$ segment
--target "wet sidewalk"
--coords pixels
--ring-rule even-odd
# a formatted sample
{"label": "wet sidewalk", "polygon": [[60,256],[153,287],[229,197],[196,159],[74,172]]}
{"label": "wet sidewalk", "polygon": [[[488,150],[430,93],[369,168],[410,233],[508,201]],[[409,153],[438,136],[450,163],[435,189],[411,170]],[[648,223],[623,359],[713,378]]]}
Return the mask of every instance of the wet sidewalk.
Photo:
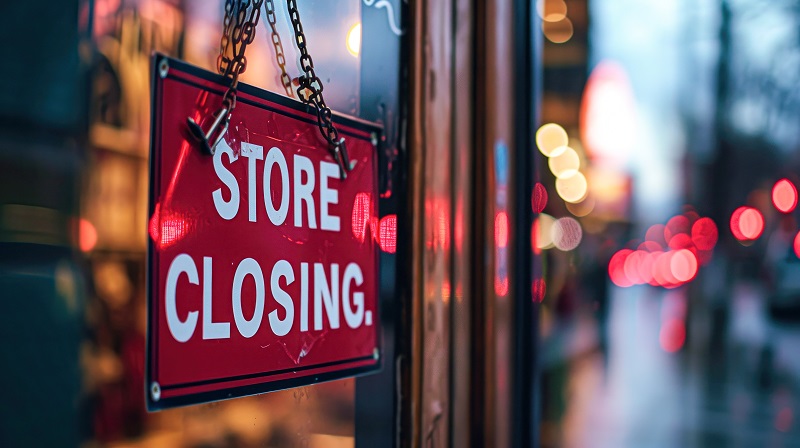
{"label": "wet sidewalk", "polygon": [[[544,420],[542,446],[589,447],[800,447],[800,426],[796,421],[800,408],[800,326],[777,325],[769,321],[763,308],[763,294],[755,287],[736,285],[733,290],[726,318],[713,320],[714,312],[701,306],[689,307],[686,290],[663,291],[644,287],[612,288],[607,354],[598,349],[574,358],[546,374],[547,384],[561,384],[564,406],[560,421]],[[688,331],[681,334],[680,321],[686,322]],[[564,375],[562,381],[552,381],[554,375]]]}

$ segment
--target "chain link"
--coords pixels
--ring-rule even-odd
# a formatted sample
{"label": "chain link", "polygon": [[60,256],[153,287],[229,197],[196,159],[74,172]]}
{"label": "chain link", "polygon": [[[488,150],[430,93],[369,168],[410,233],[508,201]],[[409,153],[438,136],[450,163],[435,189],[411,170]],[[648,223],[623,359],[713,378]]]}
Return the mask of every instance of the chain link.
{"label": "chain link", "polygon": [[317,124],[321,134],[328,143],[334,158],[340,168],[340,175],[342,179],[346,178],[346,172],[352,169],[347,153],[345,141],[340,135],[332,120],[332,112],[325,102],[323,95],[324,88],[321,80],[315,73],[313,61],[308,51],[307,43],[297,6],[296,0],[286,0],[287,7],[294,32],[296,45],[300,53],[300,66],[304,73],[299,79],[298,96],[302,102],[315,108],[317,116]]}
{"label": "chain link", "polygon": [[223,104],[228,110],[229,115],[235,107],[238,87],[239,76],[247,70],[247,60],[245,54],[246,47],[254,41],[258,22],[261,14],[261,10],[264,0],[226,0],[225,9],[225,16],[223,22],[223,32],[220,43],[220,53],[218,57],[218,72],[231,80],[228,89],[223,97]]}
{"label": "chain link", "polygon": [[[203,144],[207,151],[213,154],[215,146],[222,138],[227,130],[231,114],[236,105],[239,76],[246,71],[247,63],[245,53],[246,47],[253,42],[262,7],[265,0],[226,0],[223,24],[223,32],[220,42],[220,51],[217,61],[217,68],[220,74],[231,80],[229,86],[223,97],[222,109],[216,113],[214,122],[208,132],[204,133],[197,122],[191,118],[187,119],[191,131]],[[287,0],[287,5],[294,33],[296,45],[300,53],[299,61],[303,74],[299,78],[297,94],[301,101],[315,109],[319,131],[328,143],[333,156],[340,169],[340,175],[342,179],[346,178],[346,173],[352,169],[347,153],[345,140],[340,135],[332,120],[332,112],[325,102],[323,95],[324,88],[321,80],[316,74],[313,61],[308,51],[307,43],[297,6],[296,0]],[[277,21],[273,0],[266,0],[266,16],[271,29],[271,39],[276,52],[276,58],[281,70],[281,82],[288,95],[293,97],[292,81],[285,69],[286,61],[280,37],[277,31]],[[216,135],[213,145],[210,140]],[[221,124],[223,130],[217,130]]]}
{"label": "chain link", "polygon": [[295,97],[292,87],[292,80],[286,70],[286,61],[281,39],[277,29],[277,20],[275,12],[275,8],[273,0],[265,0],[265,6],[266,18],[271,30],[271,39],[275,52],[275,57],[281,72],[281,83],[288,97]]}

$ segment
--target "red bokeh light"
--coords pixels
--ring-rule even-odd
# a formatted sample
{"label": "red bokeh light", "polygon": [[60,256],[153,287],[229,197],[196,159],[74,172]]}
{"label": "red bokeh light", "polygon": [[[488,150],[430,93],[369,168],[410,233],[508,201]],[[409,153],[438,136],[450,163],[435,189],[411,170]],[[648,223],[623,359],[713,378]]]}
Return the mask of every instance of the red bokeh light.
{"label": "red bokeh light", "polygon": [[685,343],[686,333],[685,323],[680,319],[673,318],[665,321],[662,325],[659,337],[659,341],[662,349],[669,353],[674,353],[681,349]]}
{"label": "red bokeh light", "polygon": [[653,268],[655,261],[656,256],[654,254],[646,252],[641,252],[642,254],[639,258],[638,273],[639,279],[642,284],[652,284],[654,281],[653,272]]}
{"label": "red bokeh light", "polygon": [[534,187],[532,198],[532,208],[535,213],[539,213],[543,211],[548,201],[548,194],[543,184],[537,182]]}
{"label": "red bokeh light", "polygon": [[670,261],[670,270],[672,275],[678,282],[683,283],[688,282],[694,279],[698,270],[698,263],[697,259],[693,253],[686,249],[681,249],[674,253]]}
{"label": "red bokeh light", "polygon": [[504,296],[508,293],[509,287],[509,281],[508,276],[504,276],[496,275],[494,283],[495,288],[495,292],[497,296]]}
{"label": "red bokeh light", "polygon": [[793,246],[795,254],[799,259],[800,257],[800,232],[798,232],[795,237],[793,242]]}
{"label": "red bokeh light", "polygon": [[798,195],[797,190],[793,183],[787,179],[781,179],[773,186],[772,193],[772,202],[776,209],[784,213],[789,213],[793,211],[797,205],[798,201]]}
{"label": "red bokeh light", "polygon": [[356,195],[354,200],[351,219],[352,219],[352,232],[355,238],[361,242],[365,241],[366,235],[366,231],[369,222],[371,213],[370,209],[371,202],[370,197],[367,193],[361,192]]}
{"label": "red bokeh light", "polygon": [[532,300],[536,303],[541,303],[545,297],[546,291],[546,282],[543,278],[538,278],[533,281],[532,288]]}
{"label": "red bokeh light", "polygon": [[641,284],[646,282],[641,277],[639,271],[642,259],[646,254],[645,252],[637,250],[629,253],[624,262],[623,269],[624,274],[630,283],[635,284]]}
{"label": "red bokeh light", "polygon": [[690,228],[690,221],[686,216],[678,215],[671,218],[666,225],[664,231],[664,237],[665,241],[669,244],[674,237],[680,234],[689,234]]}
{"label": "red bokeh light", "polygon": [[395,214],[390,214],[380,219],[378,233],[378,243],[382,251],[389,253],[396,253],[397,218]]}
{"label": "red bokeh light", "polygon": [[95,227],[88,219],[81,218],[79,221],[79,246],[81,251],[88,252],[94,248],[98,239],[98,235]]}
{"label": "red bokeh light", "polygon": [[540,224],[538,216],[534,221],[532,225],[531,232],[531,242],[533,253],[537,255],[541,254],[541,249],[539,246],[539,240]]}
{"label": "red bokeh light", "polygon": [[508,217],[505,211],[501,211],[496,215],[495,220],[495,243],[497,247],[502,248],[507,247],[508,243]]}
{"label": "red bokeh light", "polygon": [[662,248],[667,246],[667,242],[665,239],[665,226],[661,224],[655,224],[648,229],[646,233],[645,237],[647,241],[651,241],[658,244]]}
{"label": "red bokeh light", "polygon": [[638,249],[641,250],[649,252],[654,252],[663,250],[663,247],[659,244],[653,241],[645,241],[640,244],[639,243]]}
{"label": "red bokeh light", "polygon": [[671,238],[669,242],[669,247],[675,250],[695,248],[690,236],[686,233],[678,233]]}
{"label": "red bokeh light", "polygon": [[718,230],[716,225],[711,218],[704,217],[697,220],[692,227],[691,232],[691,238],[694,245],[701,251],[709,251],[714,248],[718,240]]}
{"label": "red bokeh light", "polygon": [[760,237],[764,229],[764,219],[762,214],[756,209],[751,207],[743,206],[735,210],[732,215],[730,225],[731,231],[736,238],[741,241],[748,240],[754,240]]}
{"label": "red bokeh light", "polygon": [[611,281],[616,285],[622,287],[629,287],[634,284],[626,277],[624,270],[625,263],[627,258],[633,251],[629,249],[622,249],[614,254],[610,260],[608,270]]}

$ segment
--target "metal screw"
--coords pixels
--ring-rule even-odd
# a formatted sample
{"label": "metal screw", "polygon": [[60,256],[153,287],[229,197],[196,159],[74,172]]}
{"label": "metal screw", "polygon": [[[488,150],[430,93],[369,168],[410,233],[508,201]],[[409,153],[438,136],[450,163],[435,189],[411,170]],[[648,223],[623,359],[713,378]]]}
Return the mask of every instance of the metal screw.
{"label": "metal screw", "polygon": [[168,61],[166,59],[162,59],[159,64],[159,74],[162,79],[167,77],[167,76],[169,69]]}
{"label": "metal screw", "polygon": [[159,401],[161,393],[161,390],[159,385],[156,381],[151,384],[151,388],[150,390],[153,401]]}
{"label": "metal screw", "polygon": [[380,358],[380,353],[378,348],[376,346],[373,351],[373,357],[376,361],[377,360]]}
{"label": "metal screw", "polygon": [[378,138],[377,133],[373,133],[375,132],[371,133],[371,142],[373,146],[377,146],[378,144]]}

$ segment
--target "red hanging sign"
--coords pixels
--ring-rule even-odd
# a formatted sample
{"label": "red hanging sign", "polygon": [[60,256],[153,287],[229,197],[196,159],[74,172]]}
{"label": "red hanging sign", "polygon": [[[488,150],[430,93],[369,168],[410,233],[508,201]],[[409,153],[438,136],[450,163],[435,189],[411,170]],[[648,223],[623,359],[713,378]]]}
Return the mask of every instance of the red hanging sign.
{"label": "red hanging sign", "polygon": [[333,119],[346,142],[353,168],[342,181],[339,169],[319,131],[313,110],[297,101],[241,84],[228,131],[212,155],[202,151],[186,131],[187,116],[206,126],[220,106],[226,86],[222,77],[157,54],[154,60],[149,210],[147,403],[150,410],[236,397],[362,374],[379,369],[378,247],[371,234],[377,220],[377,145],[381,129],[370,123],[337,115]]}

